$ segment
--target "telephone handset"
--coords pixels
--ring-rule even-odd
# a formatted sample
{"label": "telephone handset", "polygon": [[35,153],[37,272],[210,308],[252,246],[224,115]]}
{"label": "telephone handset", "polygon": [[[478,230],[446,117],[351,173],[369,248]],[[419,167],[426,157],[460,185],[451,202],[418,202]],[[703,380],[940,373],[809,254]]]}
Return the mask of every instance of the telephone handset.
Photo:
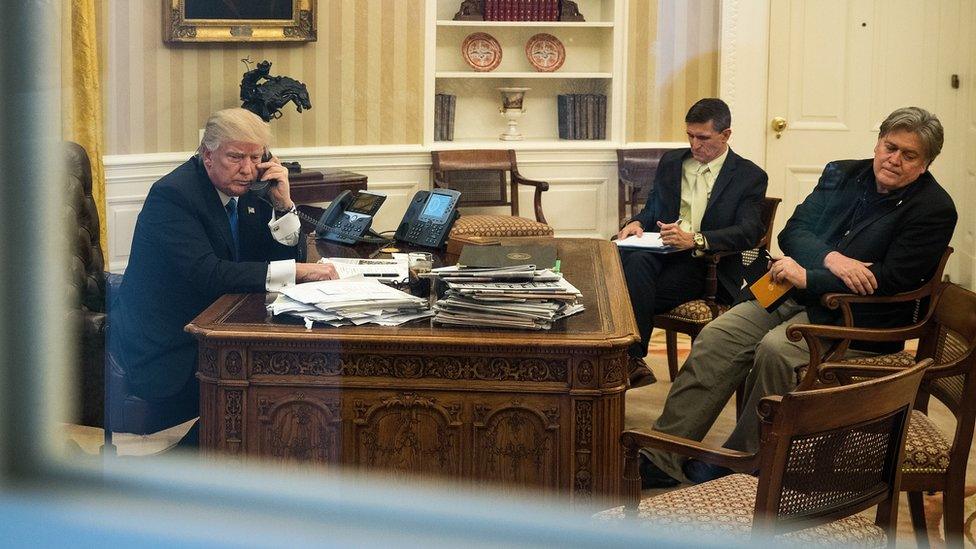
{"label": "telephone handset", "polygon": [[[270,187],[277,185],[278,181],[276,179],[268,180],[263,180],[259,179],[264,175],[264,170],[258,170],[257,177],[255,180],[250,183],[249,191],[255,195],[260,199],[267,201],[266,197]],[[264,163],[269,161],[272,159],[272,155],[269,150],[266,150],[261,158],[260,163]]]}
{"label": "telephone handset", "polygon": [[395,239],[399,241],[426,247],[439,248],[443,245],[455,221],[459,215],[456,208],[460,196],[460,192],[448,189],[434,189],[430,191],[418,191],[413,198],[395,234]]}
{"label": "telephone handset", "polygon": [[347,244],[354,244],[363,239],[364,235],[370,228],[374,216],[385,200],[386,196],[365,191],[352,192],[347,190],[342,192],[333,200],[316,225],[316,231],[317,238]]}

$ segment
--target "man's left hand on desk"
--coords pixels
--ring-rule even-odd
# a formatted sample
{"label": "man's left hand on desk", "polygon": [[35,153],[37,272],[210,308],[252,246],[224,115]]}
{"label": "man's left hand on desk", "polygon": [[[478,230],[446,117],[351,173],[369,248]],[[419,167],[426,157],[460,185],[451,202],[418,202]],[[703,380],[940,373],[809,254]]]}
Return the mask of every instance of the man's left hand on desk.
{"label": "man's left hand on desk", "polygon": [[296,263],[296,282],[300,283],[327,280],[333,280],[339,278],[333,265],[326,263]]}

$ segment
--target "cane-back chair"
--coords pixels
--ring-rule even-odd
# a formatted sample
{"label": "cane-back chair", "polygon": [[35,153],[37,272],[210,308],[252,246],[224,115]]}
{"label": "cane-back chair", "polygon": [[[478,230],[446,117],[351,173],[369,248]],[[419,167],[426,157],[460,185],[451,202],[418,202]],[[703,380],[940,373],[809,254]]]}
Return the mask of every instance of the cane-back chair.
{"label": "cane-back chair", "polygon": [[[873,546],[893,545],[901,470],[897,465],[902,458],[909,415],[923,374],[931,362],[927,360],[893,375],[846,386],[795,392],[763,399],[757,409],[761,419],[761,448],[754,454],[706,446],[699,442],[656,432],[625,431],[621,437],[625,455],[624,480],[627,505],[599,513],[598,518],[610,520],[636,516],[640,524],[685,537],[721,534],[725,540],[748,542],[750,538],[777,536],[780,543]],[[707,482],[640,500],[639,449],[652,448],[680,454],[730,468],[738,473]],[[876,505],[875,521],[857,514]],[[748,473],[758,470],[758,478]]]}
{"label": "cane-back chair", "polygon": [[618,215],[621,226],[639,212],[645,203],[652,187],[657,168],[663,155],[671,149],[659,148],[643,148],[639,149],[617,149],[618,183]]}
{"label": "cane-back chair", "polygon": [[[458,204],[459,208],[505,206],[510,207],[510,215],[475,214],[471,215],[462,214],[451,230],[451,236],[509,237],[524,236],[553,236],[553,229],[547,224],[542,207],[542,193],[548,189],[548,183],[525,178],[519,172],[514,150],[454,150],[448,151],[432,151],[433,187],[456,190],[461,193]],[[534,221],[520,216],[519,199],[519,187],[524,185],[534,188]]]}
{"label": "cane-back chair", "polygon": [[[707,252],[700,258],[707,263],[704,293],[700,298],[682,304],[665,313],[655,315],[653,320],[654,328],[665,329],[667,359],[670,378],[673,382],[678,370],[677,345],[677,333],[687,334],[691,339],[692,344],[703,328],[710,322],[729,309],[727,304],[719,303],[716,298],[718,291],[717,267],[722,258],[739,252]],[[781,198],[765,197],[761,203],[761,219],[766,231],[753,249],[742,252],[743,265],[749,265],[760,256],[760,250],[769,250],[776,212]]]}
{"label": "cane-back chair", "polygon": [[[788,332],[806,339],[811,348],[811,365],[801,383],[805,386],[839,383],[843,384],[900,371],[915,360],[932,359],[934,364],[925,374],[908,431],[905,458],[902,467],[902,490],[907,491],[913,524],[919,546],[929,546],[923,504],[922,492],[942,492],[945,535],[950,546],[962,547],[964,522],[963,505],[966,470],[976,422],[976,294],[954,284],[939,283],[925,317],[912,326],[888,330],[804,325],[792,326]],[[856,341],[896,342],[919,339],[916,353],[905,351],[892,354],[842,360],[828,365],[818,364],[821,337],[843,342]],[[954,432],[946,434],[927,416],[930,397],[934,397],[951,411],[956,421]]]}

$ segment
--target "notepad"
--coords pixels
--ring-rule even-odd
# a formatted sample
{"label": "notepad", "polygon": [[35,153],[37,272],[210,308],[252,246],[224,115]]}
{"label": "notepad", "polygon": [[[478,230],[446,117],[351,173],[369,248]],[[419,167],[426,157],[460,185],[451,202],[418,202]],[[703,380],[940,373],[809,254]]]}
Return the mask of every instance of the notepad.
{"label": "notepad", "polygon": [[789,292],[794,288],[793,284],[787,281],[775,282],[771,276],[771,271],[768,271],[749,287],[758,302],[767,312],[771,312],[781,305],[789,296]]}

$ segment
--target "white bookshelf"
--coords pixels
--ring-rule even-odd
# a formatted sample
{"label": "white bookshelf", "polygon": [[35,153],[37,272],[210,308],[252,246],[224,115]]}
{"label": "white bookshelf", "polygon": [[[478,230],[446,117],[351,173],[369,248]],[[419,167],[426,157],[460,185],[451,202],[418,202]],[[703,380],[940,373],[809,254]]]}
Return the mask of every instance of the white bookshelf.
{"label": "white bookshelf", "polygon": [[[452,19],[460,4],[461,0],[427,0],[426,9],[425,82],[425,145],[437,149],[482,147],[547,148],[555,147],[577,149],[604,148],[622,140],[624,0],[581,0],[577,2],[586,22],[534,21],[456,21]],[[607,140],[598,141],[559,140],[556,95],[567,93],[601,93],[607,96]],[[466,64],[461,53],[461,43],[473,32],[486,32],[498,41],[502,50],[502,61],[493,72],[477,72]],[[553,72],[536,72],[525,56],[525,45],[530,37],[542,31],[560,39],[566,50],[566,58],[562,68]],[[526,139],[522,142],[500,141],[497,136],[505,130],[506,124],[499,112],[501,101],[497,87],[528,86],[524,104],[525,113],[519,122],[519,129]],[[456,95],[454,142],[434,141],[434,96],[437,92]]]}

